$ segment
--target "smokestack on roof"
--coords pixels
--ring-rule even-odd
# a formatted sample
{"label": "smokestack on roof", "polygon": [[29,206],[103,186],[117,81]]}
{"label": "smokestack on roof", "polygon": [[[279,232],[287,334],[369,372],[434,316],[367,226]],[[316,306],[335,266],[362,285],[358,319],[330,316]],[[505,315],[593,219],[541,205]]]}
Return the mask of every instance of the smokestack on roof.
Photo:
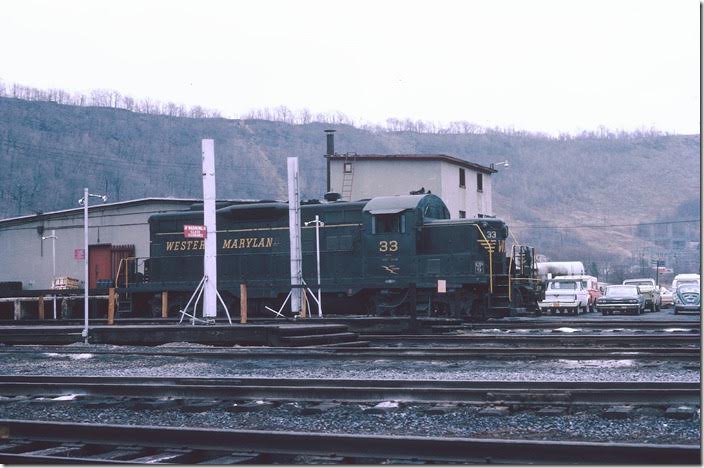
{"label": "smokestack on roof", "polygon": [[334,136],[335,130],[331,129],[323,130],[326,134],[327,140],[326,163],[326,169],[327,175],[326,192],[331,192],[330,177],[330,157],[335,154],[334,149]]}
{"label": "smokestack on roof", "polygon": [[325,134],[326,132],[327,140],[327,150],[326,155],[331,156],[335,154],[334,149],[334,136],[335,130],[332,129],[324,130]]}

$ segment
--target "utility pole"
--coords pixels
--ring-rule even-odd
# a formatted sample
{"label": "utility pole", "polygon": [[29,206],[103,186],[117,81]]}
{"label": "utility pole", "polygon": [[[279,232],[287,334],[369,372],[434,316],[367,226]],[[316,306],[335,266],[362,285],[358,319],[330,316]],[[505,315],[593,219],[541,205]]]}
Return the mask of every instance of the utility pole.
{"label": "utility pole", "polygon": [[82,204],[84,209],[84,328],[82,332],[82,336],[86,345],[88,342],[89,312],[89,254],[88,217],[89,197],[101,198],[103,202],[107,201],[107,195],[102,195],[90,194],[88,188],[84,188],[84,194],[83,198],[79,200],[79,204]]}

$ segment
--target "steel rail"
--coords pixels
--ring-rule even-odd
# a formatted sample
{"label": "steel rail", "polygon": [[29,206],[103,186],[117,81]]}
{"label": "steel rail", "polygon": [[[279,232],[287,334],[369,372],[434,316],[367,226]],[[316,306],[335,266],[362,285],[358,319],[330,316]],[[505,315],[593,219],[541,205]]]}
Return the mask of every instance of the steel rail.
{"label": "steel rail", "polygon": [[617,334],[613,335],[593,334],[553,333],[551,334],[530,335],[516,334],[473,334],[451,335],[359,335],[359,339],[368,341],[375,346],[401,343],[405,345],[414,344],[441,346],[476,344],[509,345],[554,345],[558,344],[575,346],[579,345],[583,346],[588,344],[599,346],[612,345],[628,347],[636,346],[640,348],[648,346],[692,346],[699,347],[701,342],[701,336],[697,334]]}
{"label": "steel rail", "polygon": [[68,394],[92,396],[210,399],[228,400],[239,399],[260,399],[322,401],[328,400],[349,401],[369,401],[390,400],[406,402],[460,402],[470,404],[480,404],[499,400],[506,404],[555,404],[588,405],[648,404],[661,406],[681,404],[699,405],[701,385],[697,382],[584,382],[506,381],[394,380],[380,380],[261,378],[217,378],[62,376],[0,376],[0,392],[4,395],[36,395],[53,397]]}
{"label": "steel rail", "polygon": [[0,354],[22,354],[43,355],[48,353],[67,354],[90,353],[94,355],[156,356],[218,359],[282,359],[295,361],[301,359],[335,359],[360,360],[375,359],[442,360],[527,358],[602,359],[641,359],[700,360],[702,350],[698,347],[597,347],[590,346],[542,347],[492,347],[482,346],[448,347],[339,347],[315,346],[294,348],[276,347],[241,347],[237,348],[223,347],[188,346],[130,349],[107,349],[94,346],[44,346],[19,345],[0,347]]}
{"label": "steel rail", "polygon": [[668,328],[693,329],[701,329],[701,320],[682,320],[678,321],[672,320],[608,320],[572,319],[566,318],[563,320],[543,320],[537,319],[531,320],[501,321],[501,320],[478,323],[466,323],[462,325],[463,329],[475,330],[496,329],[553,329],[562,327],[581,328],[604,329],[664,329]]}
{"label": "steel rail", "polygon": [[[74,451],[64,450],[68,457],[53,456],[51,462],[110,462],[110,458],[101,458],[101,453],[112,451],[117,447],[151,447],[154,459],[159,460],[159,449],[166,454],[161,458],[173,463],[207,463],[222,454],[233,452],[291,457],[296,455],[333,457],[354,463],[374,461],[409,461],[504,463],[600,463],[698,464],[702,461],[700,447],[696,445],[547,441],[399,436],[368,434],[335,434],[163,427],[159,426],[127,426],[15,420],[0,420],[0,429],[8,435],[6,442],[41,442],[58,446],[58,452],[74,443]],[[23,453],[20,446],[9,453],[0,447],[0,463],[43,462],[42,454]],[[137,461],[141,458],[123,459],[122,461]],[[51,453],[49,448],[42,453]]]}

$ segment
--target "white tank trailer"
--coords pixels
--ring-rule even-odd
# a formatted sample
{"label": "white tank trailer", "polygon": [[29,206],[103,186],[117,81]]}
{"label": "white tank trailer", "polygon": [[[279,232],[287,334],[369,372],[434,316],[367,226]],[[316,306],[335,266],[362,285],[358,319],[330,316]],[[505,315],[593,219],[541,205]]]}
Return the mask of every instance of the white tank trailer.
{"label": "white tank trailer", "polygon": [[565,261],[561,262],[537,262],[536,265],[539,278],[544,281],[547,279],[559,276],[585,275],[584,265],[578,261]]}

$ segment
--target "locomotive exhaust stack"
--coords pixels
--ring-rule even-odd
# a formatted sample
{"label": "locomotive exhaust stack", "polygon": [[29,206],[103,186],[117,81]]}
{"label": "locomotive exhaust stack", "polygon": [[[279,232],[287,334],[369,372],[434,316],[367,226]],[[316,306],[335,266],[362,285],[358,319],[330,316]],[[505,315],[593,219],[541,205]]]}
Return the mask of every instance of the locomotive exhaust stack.
{"label": "locomotive exhaust stack", "polygon": [[335,154],[334,147],[334,136],[335,130],[331,129],[328,129],[323,131],[326,133],[327,143],[326,158],[327,162],[326,166],[327,174],[327,178],[326,193],[331,191],[330,180],[331,176],[330,167],[330,157]]}

